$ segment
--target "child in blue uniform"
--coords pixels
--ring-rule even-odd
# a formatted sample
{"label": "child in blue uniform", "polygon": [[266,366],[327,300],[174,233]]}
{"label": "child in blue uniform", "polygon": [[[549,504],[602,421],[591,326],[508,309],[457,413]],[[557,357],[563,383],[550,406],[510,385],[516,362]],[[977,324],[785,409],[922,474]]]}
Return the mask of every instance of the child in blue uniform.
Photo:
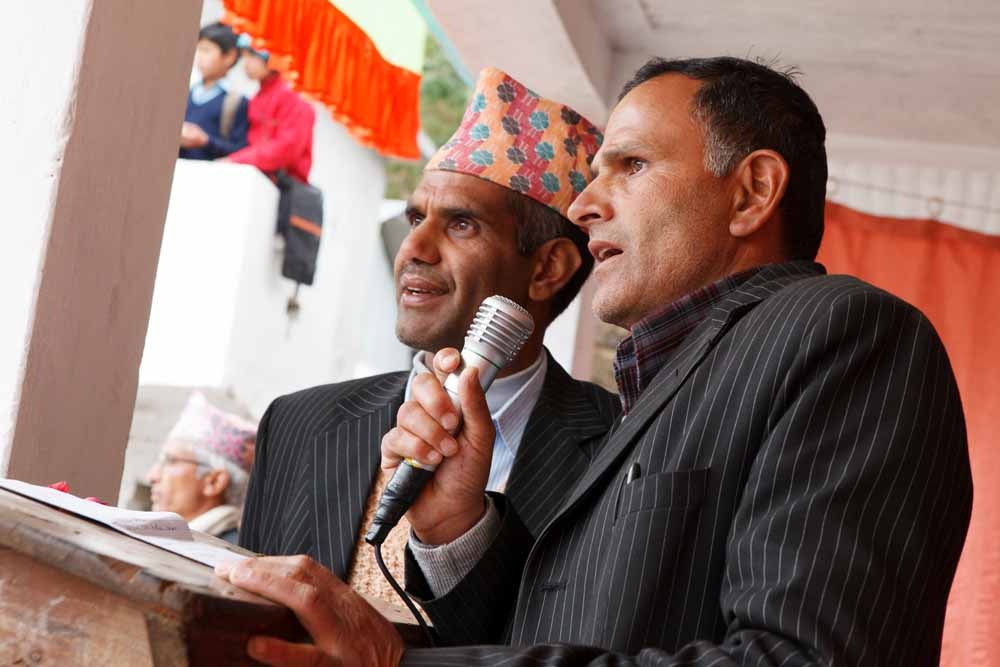
{"label": "child in blue uniform", "polygon": [[239,51],[236,46],[237,38],[232,29],[222,23],[213,23],[201,29],[196,54],[196,65],[202,78],[190,91],[180,142],[180,158],[210,160],[226,156],[246,146],[248,125],[248,101],[240,94],[227,92],[221,84],[222,79],[239,58]]}

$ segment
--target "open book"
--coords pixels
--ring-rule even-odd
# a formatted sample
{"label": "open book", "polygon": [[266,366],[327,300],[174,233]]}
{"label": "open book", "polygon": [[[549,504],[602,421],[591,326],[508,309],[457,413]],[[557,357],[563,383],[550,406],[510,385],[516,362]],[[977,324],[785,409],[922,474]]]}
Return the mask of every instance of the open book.
{"label": "open book", "polygon": [[12,479],[0,478],[0,487],[59,509],[100,523],[129,536],[212,567],[224,560],[238,560],[246,557],[221,547],[195,540],[189,527],[182,517],[172,512],[145,512],[112,507],[85,500],[73,495],[47,487],[34,485]]}

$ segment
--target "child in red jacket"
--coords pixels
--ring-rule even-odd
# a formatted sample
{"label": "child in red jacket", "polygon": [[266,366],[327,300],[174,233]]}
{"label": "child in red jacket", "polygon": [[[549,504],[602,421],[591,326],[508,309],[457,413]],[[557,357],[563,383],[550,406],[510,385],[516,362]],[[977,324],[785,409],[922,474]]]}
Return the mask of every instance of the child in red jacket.
{"label": "child in red jacket", "polygon": [[313,108],[288,86],[277,71],[270,69],[268,64],[269,56],[268,52],[251,49],[248,35],[241,35],[238,44],[242,51],[245,71],[249,78],[260,82],[260,89],[256,96],[250,100],[248,113],[249,119],[248,146],[229,155],[227,161],[253,165],[270,176],[283,169],[291,176],[303,182],[308,182],[312,161],[313,128],[315,117]]}

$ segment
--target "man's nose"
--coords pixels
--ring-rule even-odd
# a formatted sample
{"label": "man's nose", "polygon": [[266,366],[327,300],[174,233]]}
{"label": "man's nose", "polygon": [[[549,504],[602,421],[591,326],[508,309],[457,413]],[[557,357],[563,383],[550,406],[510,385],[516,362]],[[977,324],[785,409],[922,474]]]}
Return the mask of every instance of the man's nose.
{"label": "man's nose", "polygon": [[146,480],[150,485],[154,484],[158,482],[160,477],[161,467],[159,462],[156,462],[148,471],[146,475]]}
{"label": "man's nose", "polygon": [[588,233],[591,225],[601,222],[605,222],[611,219],[613,215],[613,211],[609,201],[602,188],[595,179],[574,199],[567,212],[568,219]]}
{"label": "man's nose", "polygon": [[403,264],[413,261],[428,264],[437,264],[440,260],[440,253],[439,249],[440,235],[426,219],[419,224],[412,226],[400,247],[398,259]]}

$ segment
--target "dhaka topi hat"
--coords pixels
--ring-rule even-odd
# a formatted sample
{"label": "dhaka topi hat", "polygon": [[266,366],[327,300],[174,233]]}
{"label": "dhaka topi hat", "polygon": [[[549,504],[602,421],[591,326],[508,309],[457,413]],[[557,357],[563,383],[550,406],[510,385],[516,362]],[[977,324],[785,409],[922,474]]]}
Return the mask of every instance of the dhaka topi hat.
{"label": "dhaka topi hat", "polygon": [[443,170],[474,175],[525,195],[556,210],[566,217],[570,204],[592,179],[590,164],[603,139],[601,131],[569,106],[541,97],[507,74],[495,68],[485,68],[481,73],[470,103],[456,132],[427,163],[426,170]]}
{"label": "dhaka topi hat", "polygon": [[219,456],[234,463],[249,474],[253,465],[256,436],[256,425],[236,415],[225,412],[211,405],[202,393],[194,392],[189,398],[177,422],[167,437],[168,442],[173,441],[186,444],[193,449],[201,449]]}

